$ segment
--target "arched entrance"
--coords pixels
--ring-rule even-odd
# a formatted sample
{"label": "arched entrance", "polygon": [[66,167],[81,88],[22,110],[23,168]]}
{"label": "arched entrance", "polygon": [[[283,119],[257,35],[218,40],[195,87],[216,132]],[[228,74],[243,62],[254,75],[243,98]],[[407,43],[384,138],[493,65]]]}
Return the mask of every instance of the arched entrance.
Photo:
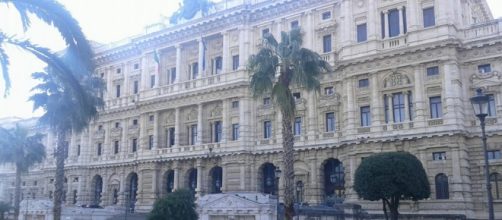
{"label": "arched entrance", "polygon": [[266,194],[268,194],[277,195],[275,169],[276,171],[276,167],[274,164],[270,163],[266,163],[264,164],[263,164],[260,170],[261,172],[261,191]]}
{"label": "arched entrance", "polygon": [[92,181],[93,191],[92,189],[93,195],[92,199],[93,197],[92,203],[91,205],[96,207],[100,205],[101,201],[102,192],[103,186],[103,181],[101,176],[99,175],[95,175],[97,176],[94,176]]}
{"label": "arched entrance", "polygon": [[222,168],[218,166],[211,168],[210,172],[210,192],[214,194],[215,193],[221,193],[222,181],[222,177],[223,171],[222,173]]}
{"label": "arched entrance", "polygon": [[128,185],[126,193],[127,193],[126,200],[126,207],[128,207],[130,212],[134,212],[135,206],[136,201],[137,201],[138,181],[138,176],[136,173],[132,173],[128,175],[127,181]]}
{"label": "arched entrance", "polygon": [[323,172],[324,176],[323,181],[324,179],[324,193],[326,198],[338,197],[339,198],[344,198],[345,194],[345,176],[343,164],[337,159],[330,158],[324,162]]}
{"label": "arched entrance", "polygon": [[197,169],[193,168],[191,168],[188,172],[188,189],[194,193],[196,192],[197,184]]}
{"label": "arched entrance", "polygon": [[165,183],[164,187],[166,191],[166,193],[170,193],[173,192],[174,188],[174,171],[172,170],[168,170],[165,174],[164,180],[165,178]]}

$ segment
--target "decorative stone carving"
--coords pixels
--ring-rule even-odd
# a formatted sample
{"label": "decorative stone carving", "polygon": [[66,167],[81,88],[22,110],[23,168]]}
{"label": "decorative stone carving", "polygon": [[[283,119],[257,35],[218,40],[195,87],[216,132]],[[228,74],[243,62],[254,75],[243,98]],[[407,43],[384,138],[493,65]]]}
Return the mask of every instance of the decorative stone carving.
{"label": "decorative stone carving", "polygon": [[394,72],[394,73],[387,77],[384,82],[384,87],[386,88],[393,87],[397,87],[405,85],[410,84],[410,82],[409,78],[405,75],[400,73]]}

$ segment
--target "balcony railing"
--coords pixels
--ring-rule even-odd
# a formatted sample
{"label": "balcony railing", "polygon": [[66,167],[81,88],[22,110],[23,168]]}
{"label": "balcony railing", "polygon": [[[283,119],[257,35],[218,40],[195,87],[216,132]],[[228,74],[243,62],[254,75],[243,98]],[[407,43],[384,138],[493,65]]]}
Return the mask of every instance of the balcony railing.
{"label": "balcony railing", "polygon": [[488,22],[474,25],[465,30],[464,31],[464,36],[465,40],[473,40],[486,37],[501,35],[501,30],[502,20],[500,19],[495,19],[497,20],[492,20]]}
{"label": "balcony railing", "polygon": [[382,40],[382,49],[391,49],[396,48],[403,47],[407,45],[407,35],[402,35],[404,36],[401,36],[385,39]]}

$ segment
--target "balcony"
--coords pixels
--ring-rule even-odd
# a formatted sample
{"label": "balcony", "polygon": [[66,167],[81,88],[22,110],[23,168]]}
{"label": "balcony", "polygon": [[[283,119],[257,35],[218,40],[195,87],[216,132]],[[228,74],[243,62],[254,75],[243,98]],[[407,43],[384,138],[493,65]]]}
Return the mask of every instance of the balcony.
{"label": "balcony", "polygon": [[492,20],[485,23],[480,24],[476,24],[472,26],[465,30],[463,34],[464,40],[478,40],[484,38],[495,36],[500,36],[501,34],[501,30],[502,20],[500,19],[495,19],[497,20]]}
{"label": "balcony", "polygon": [[383,39],[382,42],[381,49],[392,49],[396,48],[405,47],[407,44],[407,35],[401,35],[403,36],[393,37],[394,38]]}

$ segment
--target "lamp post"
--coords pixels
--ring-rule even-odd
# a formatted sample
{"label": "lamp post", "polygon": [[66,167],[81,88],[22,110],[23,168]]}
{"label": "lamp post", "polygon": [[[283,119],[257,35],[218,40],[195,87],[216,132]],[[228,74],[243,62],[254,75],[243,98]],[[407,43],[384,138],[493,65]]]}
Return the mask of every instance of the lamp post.
{"label": "lamp post", "polygon": [[489,166],[487,148],[487,139],[485,131],[485,119],[488,114],[489,97],[483,94],[483,92],[479,87],[476,91],[476,96],[472,97],[470,100],[474,110],[475,115],[479,118],[482,132],[482,137],[484,156],[484,160],[485,164],[484,168],[485,172],[486,188],[487,190],[488,204],[489,220],[494,220],[494,214],[493,201],[491,189],[491,185],[489,179]]}
{"label": "lamp post", "polygon": [[276,167],[275,172],[274,170],[275,178],[276,195],[277,197],[277,220],[281,219],[283,218],[279,218],[280,209],[279,194],[279,182],[280,176],[282,172],[279,168],[280,167]]}

